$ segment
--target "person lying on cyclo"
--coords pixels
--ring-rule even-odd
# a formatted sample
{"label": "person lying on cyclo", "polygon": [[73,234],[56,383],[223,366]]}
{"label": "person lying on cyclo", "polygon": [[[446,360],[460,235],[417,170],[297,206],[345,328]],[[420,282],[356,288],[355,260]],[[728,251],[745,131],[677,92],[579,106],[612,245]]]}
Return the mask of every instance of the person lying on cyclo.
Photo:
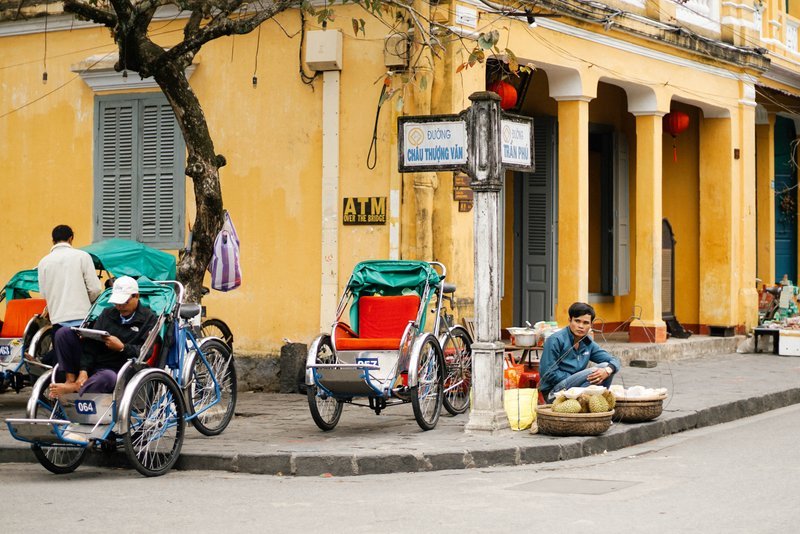
{"label": "person lying on cyclo", "polygon": [[117,373],[127,360],[138,357],[140,350],[150,331],[156,324],[157,318],[151,310],[139,302],[139,289],[136,280],[128,276],[123,276],[115,280],[109,302],[115,306],[102,311],[93,325],[93,329],[106,331],[110,334],[99,340],[82,338],[70,328],[63,328],[56,332],[54,342],[59,368],[66,373],[66,380],[62,383],[53,382],[50,386],[50,395],[54,398],[67,393],[111,393],[116,385]]}

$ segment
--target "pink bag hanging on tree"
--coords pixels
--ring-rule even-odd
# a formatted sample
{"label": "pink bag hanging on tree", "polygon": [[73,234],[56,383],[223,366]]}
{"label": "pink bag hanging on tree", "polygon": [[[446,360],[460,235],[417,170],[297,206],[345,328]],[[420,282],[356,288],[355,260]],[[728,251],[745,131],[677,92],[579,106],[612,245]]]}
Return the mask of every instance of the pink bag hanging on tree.
{"label": "pink bag hanging on tree", "polygon": [[228,212],[224,210],[224,221],[222,229],[215,238],[212,257],[209,267],[211,275],[211,288],[220,291],[229,291],[235,289],[241,285],[240,250],[240,243],[234,226]]}

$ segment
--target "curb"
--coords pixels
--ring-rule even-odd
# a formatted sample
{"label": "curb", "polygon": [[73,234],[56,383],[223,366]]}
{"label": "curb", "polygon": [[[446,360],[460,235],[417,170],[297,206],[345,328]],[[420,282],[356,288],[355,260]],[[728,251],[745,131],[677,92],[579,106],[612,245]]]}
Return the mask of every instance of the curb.
{"label": "curb", "polygon": [[[673,434],[732,421],[800,403],[800,387],[712,406],[695,411],[666,411],[654,421],[635,424],[616,423],[605,434],[594,437],[555,437],[539,435],[534,443],[524,446],[508,446],[507,442],[495,447],[443,450],[433,452],[401,453],[316,454],[308,453],[220,454],[182,453],[175,467],[180,470],[207,470],[283,476],[351,476],[479,468],[543,463],[574,459],[633,446]],[[35,463],[35,459],[26,446],[0,447],[0,463]],[[92,454],[87,457],[87,464],[108,467],[125,467],[127,463],[124,453],[118,452],[113,455]]]}

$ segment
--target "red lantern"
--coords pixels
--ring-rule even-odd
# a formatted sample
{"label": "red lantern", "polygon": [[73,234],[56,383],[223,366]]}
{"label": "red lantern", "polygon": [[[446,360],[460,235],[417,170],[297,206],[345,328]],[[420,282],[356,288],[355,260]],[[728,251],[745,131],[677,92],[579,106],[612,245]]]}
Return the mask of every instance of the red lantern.
{"label": "red lantern", "polygon": [[506,81],[498,80],[489,85],[488,90],[494,92],[500,96],[501,100],[500,105],[501,109],[505,110],[515,107],[517,100],[517,91],[515,87]]}
{"label": "red lantern", "polygon": [[677,161],[677,150],[675,142],[678,135],[686,130],[689,126],[690,120],[688,114],[678,111],[673,111],[664,116],[662,120],[662,127],[664,132],[670,134],[673,139],[673,155],[674,161]]}

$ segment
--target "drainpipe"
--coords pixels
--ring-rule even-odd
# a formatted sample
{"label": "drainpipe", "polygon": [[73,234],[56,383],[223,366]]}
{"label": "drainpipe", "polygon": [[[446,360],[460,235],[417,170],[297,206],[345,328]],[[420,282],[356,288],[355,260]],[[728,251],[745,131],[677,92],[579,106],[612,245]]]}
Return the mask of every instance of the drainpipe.
{"label": "drainpipe", "polygon": [[321,231],[320,331],[327,331],[334,321],[338,302],[338,248],[339,162],[340,71],[342,67],[342,33],[337,30],[309,31],[307,35],[306,64],[313,70],[323,72],[322,132]]}

